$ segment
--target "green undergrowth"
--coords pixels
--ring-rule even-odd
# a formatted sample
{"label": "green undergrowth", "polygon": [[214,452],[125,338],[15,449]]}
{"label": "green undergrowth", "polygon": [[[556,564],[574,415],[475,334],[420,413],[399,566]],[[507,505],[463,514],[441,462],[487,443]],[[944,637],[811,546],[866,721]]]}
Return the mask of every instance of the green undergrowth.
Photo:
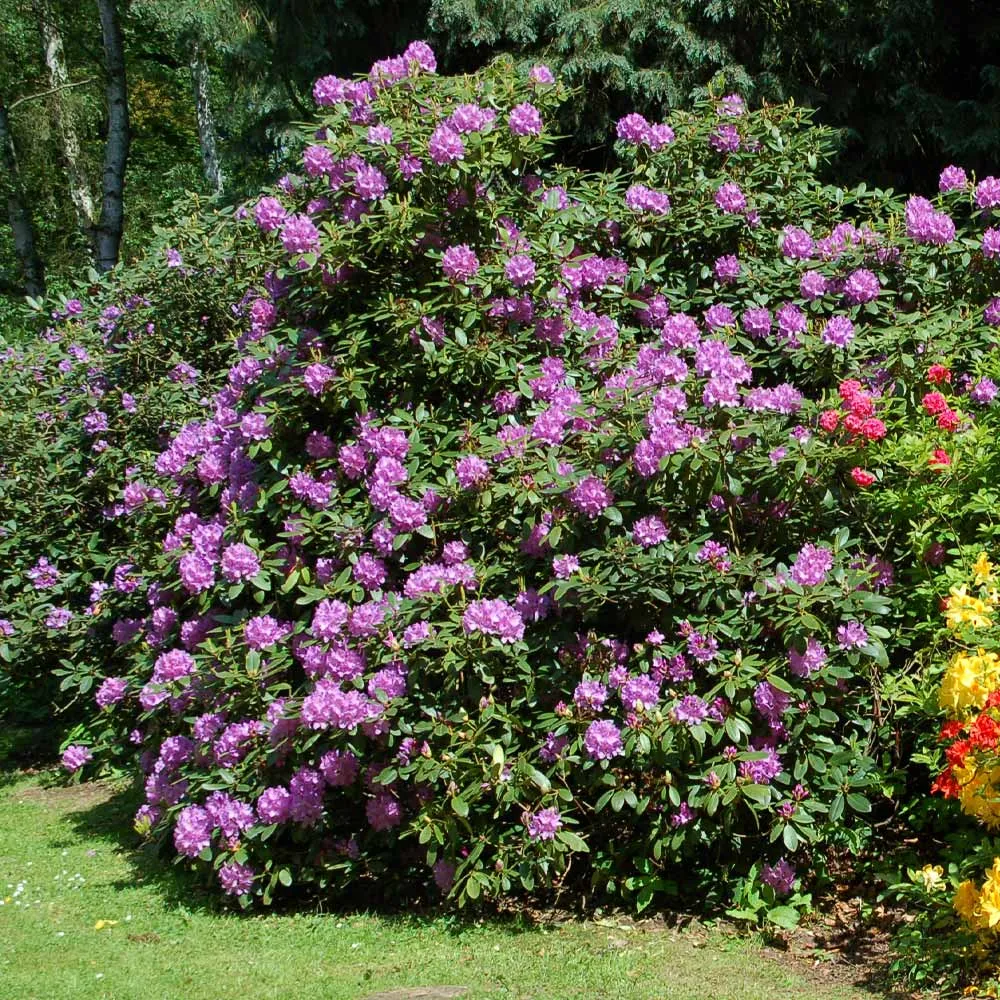
{"label": "green undergrowth", "polygon": [[464,998],[646,998],[660,1000],[772,1000],[808,997],[824,1000],[860,1000],[875,994],[808,983],[762,953],[760,944],[711,931],[676,931],[653,924],[632,925],[615,920],[548,922],[458,920],[452,917],[307,912],[246,918],[220,909],[212,898],[192,893],[189,877],[119,836],[133,797],[127,789],[103,782],[54,788],[47,774],[8,772],[0,777],[0,997],[24,1000],[153,1000],[297,997],[352,1000],[389,993],[404,1000],[406,987],[465,987]]}

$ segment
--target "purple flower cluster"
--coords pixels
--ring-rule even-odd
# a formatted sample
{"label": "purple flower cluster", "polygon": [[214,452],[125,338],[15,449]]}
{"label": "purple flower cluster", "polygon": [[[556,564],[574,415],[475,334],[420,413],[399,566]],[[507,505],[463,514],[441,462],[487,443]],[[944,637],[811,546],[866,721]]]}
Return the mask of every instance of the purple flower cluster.
{"label": "purple flower cluster", "polygon": [[443,255],[441,266],[446,277],[455,282],[466,282],[477,274],[480,265],[477,256],[467,244],[461,244],[447,248]]}
{"label": "purple flower cluster", "polygon": [[943,246],[954,240],[956,234],[955,223],[946,212],[936,211],[929,200],[915,195],[908,200],[905,209],[906,234],[917,242]]}
{"label": "purple flower cluster", "polygon": [[536,107],[529,102],[523,102],[512,109],[508,117],[508,122],[511,133],[516,136],[536,136],[541,133],[543,125],[541,115]]}
{"label": "purple flower cluster", "polygon": [[625,204],[631,210],[637,213],[643,213],[663,216],[668,214],[671,208],[669,197],[664,193],[655,191],[641,184],[635,184],[628,188],[625,195]]}
{"label": "purple flower cluster", "polygon": [[72,773],[80,769],[93,758],[92,751],[88,748],[78,744],[67,746],[62,755],[61,762],[63,767],[68,771]]}
{"label": "purple flower cluster", "polygon": [[592,476],[588,476],[579,482],[569,494],[569,499],[576,510],[590,518],[595,518],[614,503],[613,494],[602,481]]}
{"label": "purple flower cluster", "polygon": [[561,815],[556,808],[548,807],[529,815],[527,819],[527,828],[528,836],[534,840],[553,840],[562,825]]}
{"label": "purple flower cluster", "polygon": [[815,546],[811,543],[806,543],[798,553],[790,571],[790,576],[793,581],[801,586],[818,586],[825,582],[828,574],[833,565],[833,553],[829,548]]}
{"label": "purple flower cluster", "polygon": [[643,116],[636,113],[631,113],[618,120],[616,124],[616,134],[618,139],[628,144],[638,146],[644,145],[656,152],[673,142],[675,137],[673,129],[665,123],[655,124],[650,124]]}
{"label": "purple flower cluster", "polygon": [[805,649],[801,652],[794,647],[788,650],[790,671],[795,675],[803,678],[807,678],[822,668],[827,660],[827,653],[823,646],[813,637],[809,637],[806,642]]}
{"label": "purple flower cluster", "polygon": [[587,753],[592,759],[602,761],[610,760],[622,753],[624,748],[620,729],[610,720],[596,720],[588,726],[584,738],[584,746]]}
{"label": "purple flower cluster", "polygon": [[524,621],[519,613],[505,601],[501,599],[471,601],[463,614],[463,628],[467,635],[476,632],[497,637],[502,643],[512,643],[522,641],[524,634]]}
{"label": "purple flower cluster", "polygon": [[763,864],[761,870],[761,881],[772,888],[778,896],[788,895],[793,889],[796,876],[796,869],[788,863],[786,859],[782,858],[775,865]]}

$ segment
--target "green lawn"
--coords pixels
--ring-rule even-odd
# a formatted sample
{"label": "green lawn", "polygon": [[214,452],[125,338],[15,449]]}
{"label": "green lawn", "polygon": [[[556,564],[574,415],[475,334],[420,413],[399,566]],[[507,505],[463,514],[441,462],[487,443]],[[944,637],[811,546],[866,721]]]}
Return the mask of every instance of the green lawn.
{"label": "green lawn", "polygon": [[243,917],[217,911],[203,898],[190,898],[187,884],[145,851],[134,851],[121,836],[133,799],[101,784],[54,789],[35,776],[0,775],[0,999],[16,1000],[133,1000],[284,1000],[357,1000],[390,991],[410,987],[465,987],[467,1000],[479,998],[706,1000],[871,1000],[875,993],[808,983],[745,941],[708,932],[678,933],[664,928],[620,927],[613,920],[526,928],[494,923],[377,915],[364,912]]}

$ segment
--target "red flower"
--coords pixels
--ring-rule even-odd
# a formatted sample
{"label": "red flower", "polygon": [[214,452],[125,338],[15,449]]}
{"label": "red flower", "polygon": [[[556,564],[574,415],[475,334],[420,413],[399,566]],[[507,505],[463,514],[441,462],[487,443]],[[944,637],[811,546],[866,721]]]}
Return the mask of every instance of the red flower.
{"label": "red flower", "polygon": [[994,748],[1000,736],[1000,727],[995,720],[985,713],[981,713],[970,727],[970,739],[974,747],[984,750]]}
{"label": "red flower", "polygon": [[933,416],[946,412],[949,408],[946,398],[938,391],[926,393],[922,399],[922,404],[927,414]]}
{"label": "red flower", "polygon": [[844,427],[851,435],[860,435],[864,422],[863,418],[853,413],[849,413],[844,419]]}
{"label": "red flower", "polygon": [[874,483],[876,477],[871,473],[859,467],[856,467],[851,470],[851,475],[856,485],[862,488],[866,488]]}
{"label": "red flower", "polygon": [[951,460],[947,452],[942,449],[935,449],[928,461],[930,466],[940,471],[951,464]]}
{"label": "red flower", "polygon": [[875,406],[873,400],[867,395],[863,393],[859,393],[851,398],[848,402],[849,409],[853,415],[863,418],[871,417],[875,411]]}
{"label": "red flower", "polygon": [[948,409],[937,416],[937,424],[941,429],[949,431],[956,431],[960,423],[960,415],[955,411]]}
{"label": "red flower", "polygon": [[960,793],[960,787],[957,781],[953,776],[951,767],[947,767],[935,780],[931,787],[931,793],[940,793],[946,798],[958,798]]}
{"label": "red flower", "polygon": [[951,371],[945,366],[938,364],[934,364],[928,369],[927,379],[930,383],[935,384],[950,383],[952,375]]}
{"label": "red flower", "polygon": [[822,430],[831,433],[836,429],[839,423],[840,415],[836,410],[826,410],[820,415],[819,424]]}
{"label": "red flower", "polygon": [[961,765],[971,746],[970,740],[969,739],[959,740],[952,744],[945,752],[946,759],[951,766]]}
{"label": "red flower", "polygon": [[860,432],[869,440],[880,440],[886,436],[886,428],[883,422],[876,418],[869,418],[864,421]]}
{"label": "red flower", "polygon": [[951,720],[942,726],[938,739],[942,741],[954,739],[963,729],[963,723],[959,720]]}
{"label": "red flower", "polygon": [[862,391],[862,387],[861,383],[853,379],[843,380],[839,387],[839,396],[848,404],[853,397]]}

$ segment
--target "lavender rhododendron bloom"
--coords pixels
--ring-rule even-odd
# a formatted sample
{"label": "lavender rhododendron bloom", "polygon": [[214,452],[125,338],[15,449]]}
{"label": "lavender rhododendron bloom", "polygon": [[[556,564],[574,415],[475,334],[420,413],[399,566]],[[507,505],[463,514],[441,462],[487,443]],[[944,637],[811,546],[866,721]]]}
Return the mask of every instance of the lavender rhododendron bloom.
{"label": "lavender rhododendron bloom", "polygon": [[61,762],[63,767],[70,772],[74,772],[80,769],[93,758],[92,750],[82,745],[75,744],[67,747],[62,755]]}
{"label": "lavender rhododendron bloom", "polygon": [[939,179],[939,190],[943,193],[955,190],[960,190],[968,187],[968,179],[963,168],[953,165],[949,165],[942,170]]}
{"label": "lavender rhododendron bloom", "polygon": [[100,708],[105,708],[117,704],[125,695],[128,685],[128,679],[120,677],[109,677],[102,682],[95,695],[95,701]]}
{"label": "lavender rhododendron bloom", "polygon": [[466,633],[480,632],[498,637],[502,643],[510,643],[520,641],[524,634],[524,621],[514,608],[501,599],[479,600],[470,602],[463,616],[463,627]]}
{"label": "lavender rhododendron bloom", "polygon": [[515,136],[538,136],[542,130],[542,118],[537,108],[529,102],[523,102],[512,109],[508,117],[509,128]]}
{"label": "lavender rhododendron bloom", "polygon": [[824,343],[835,347],[846,348],[854,338],[855,333],[854,326],[850,319],[845,316],[834,316],[827,321],[823,328],[822,339]]}
{"label": "lavender rhododendron bloom", "polygon": [[796,877],[796,870],[782,857],[775,865],[763,864],[761,871],[761,881],[774,889],[777,895],[786,895],[792,891]]}
{"label": "lavender rhododendron bloom", "polygon": [[806,642],[804,651],[801,652],[794,647],[789,649],[789,665],[792,673],[800,677],[808,677],[825,665],[827,658],[826,652],[822,645],[813,637],[809,637]]}
{"label": "lavender rhododendron bloom", "polygon": [[977,207],[983,210],[988,211],[1000,205],[1000,178],[993,176],[987,176],[976,185],[974,196]]}
{"label": "lavender rhododendron bloom", "polygon": [[222,553],[221,560],[222,575],[230,582],[252,579],[260,572],[260,560],[252,548],[242,543],[237,543],[227,547]]}
{"label": "lavender rhododendron bloom", "polygon": [[784,229],[781,244],[781,251],[784,256],[797,259],[808,259],[813,257],[815,253],[815,244],[811,235],[805,230],[800,227],[788,225]]}
{"label": "lavender rhododendron bloom", "polygon": [[466,281],[474,276],[478,272],[479,262],[476,255],[467,244],[461,244],[447,249],[442,258],[442,269],[446,276],[455,281]]}
{"label": "lavender rhododendron bloom", "polygon": [[594,680],[583,680],[577,686],[573,695],[574,704],[582,710],[596,712],[602,709],[608,696],[607,688],[602,682]]}
{"label": "lavender rhododendron bloom", "polygon": [[860,622],[851,621],[837,627],[837,635],[838,644],[842,650],[857,648],[868,642],[868,632]]}
{"label": "lavender rhododendron bloom", "polygon": [[791,579],[802,586],[816,586],[823,583],[833,565],[833,555],[831,549],[807,543],[798,553],[791,569]]}
{"label": "lavender rhododendron bloom", "polygon": [[463,158],[465,154],[465,147],[461,137],[456,130],[447,124],[441,124],[433,133],[428,144],[428,154],[433,162],[440,165],[447,164]]}
{"label": "lavender rhododendron bloom", "polygon": [[184,808],[178,815],[175,823],[173,836],[174,844],[179,853],[190,858],[195,858],[211,843],[212,824],[207,811],[200,806],[192,805]]}
{"label": "lavender rhododendron bloom", "polygon": [[584,738],[584,746],[588,755],[595,760],[610,760],[623,752],[623,744],[620,730],[611,720],[596,720],[589,725]]}
{"label": "lavender rhododendron bloom", "polygon": [[319,243],[319,231],[308,216],[302,215],[288,217],[283,225],[281,238],[283,246],[290,253],[308,253],[318,251]]}
{"label": "lavender rhododendron bloom", "polygon": [[562,825],[561,815],[557,809],[550,807],[536,811],[527,818],[527,831],[530,838],[534,840],[552,840]]}
{"label": "lavender rhododendron bloom", "polygon": [[219,869],[219,882],[225,892],[230,895],[241,895],[251,892],[255,876],[254,870],[248,865],[235,862],[228,862]]}
{"label": "lavender rhododendron bloom", "polygon": [[574,507],[588,517],[594,518],[613,503],[614,498],[610,491],[601,481],[594,477],[586,477],[570,492],[570,499]]}
{"label": "lavender rhododendron bloom", "polygon": [[747,207],[746,198],[741,188],[734,182],[725,182],[717,190],[715,196],[715,203],[721,211],[727,214],[736,214],[743,213]]}

